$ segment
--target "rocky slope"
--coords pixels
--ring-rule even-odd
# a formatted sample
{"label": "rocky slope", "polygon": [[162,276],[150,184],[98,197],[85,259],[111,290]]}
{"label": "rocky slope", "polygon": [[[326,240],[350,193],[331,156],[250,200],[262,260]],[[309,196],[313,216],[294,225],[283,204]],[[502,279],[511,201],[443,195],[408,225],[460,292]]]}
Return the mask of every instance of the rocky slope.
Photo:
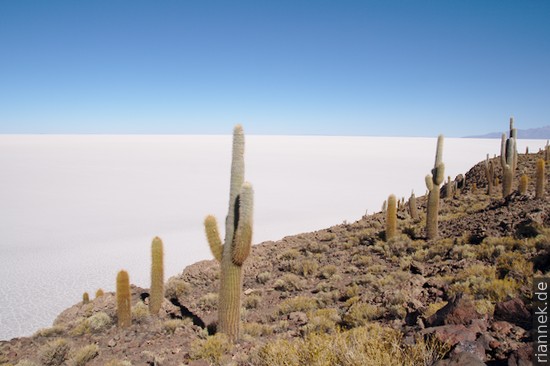
{"label": "rocky slope", "polygon": [[[0,365],[234,365],[365,364],[382,364],[387,344],[404,360],[394,363],[416,365],[528,365],[532,354],[531,301],[533,275],[545,275],[550,267],[550,188],[547,183],[545,200],[534,200],[535,162],[543,154],[520,154],[515,183],[524,171],[530,178],[527,194],[522,195],[517,192],[503,199],[498,185],[491,196],[487,195],[483,163],[476,165],[464,176],[456,180],[460,188],[452,196],[440,200],[440,238],[430,241],[424,239],[423,214],[418,221],[411,218],[405,204],[398,211],[399,235],[388,242],[384,240],[385,216],[382,212],[367,216],[353,223],[344,223],[322,230],[255,245],[245,267],[243,305],[243,337],[235,346],[231,346],[220,336],[214,336],[220,267],[216,261],[204,261],[185,268],[182,273],[166,282],[166,299],[159,317],[151,317],[147,311],[147,289],[132,287],[133,324],[127,329],[117,329],[114,293],[108,293],[85,304],[79,303],[61,313],[51,328],[40,330],[32,337],[0,342]],[[381,353],[359,360],[367,351],[353,348],[354,360],[342,361],[336,350],[323,354],[330,346],[315,350],[315,344],[341,344],[351,348],[349,338],[364,331],[370,335],[379,331],[383,335],[372,348],[381,347]],[[425,212],[425,197],[419,197],[416,202],[421,212]],[[499,163],[495,162],[496,176],[500,176]],[[284,363],[276,357],[284,353]]]}

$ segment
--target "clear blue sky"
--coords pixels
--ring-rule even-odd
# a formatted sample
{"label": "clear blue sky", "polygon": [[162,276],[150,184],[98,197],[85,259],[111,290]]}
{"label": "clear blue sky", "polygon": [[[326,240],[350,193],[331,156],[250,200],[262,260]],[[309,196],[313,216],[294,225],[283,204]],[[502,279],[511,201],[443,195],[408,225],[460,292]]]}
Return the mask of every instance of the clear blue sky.
{"label": "clear blue sky", "polygon": [[249,134],[277,134],[381,135],[402,136],[458,136],[506,130],[510,114],[515,116],[518,129],[550,125],[550,0],[469,0],[287,1],[131,0],[66,0],[0,0],[0,133],[146,133],[229,134],[234,123],[242,123]]}

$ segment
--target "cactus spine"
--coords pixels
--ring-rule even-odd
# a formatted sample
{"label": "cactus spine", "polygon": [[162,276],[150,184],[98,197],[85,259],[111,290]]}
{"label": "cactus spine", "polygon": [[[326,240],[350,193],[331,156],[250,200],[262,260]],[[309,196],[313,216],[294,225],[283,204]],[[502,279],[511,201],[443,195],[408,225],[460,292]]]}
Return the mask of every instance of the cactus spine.
{"label": "cactus spine", "polygon": [[157,315],[164,299],[164,277],[163,254],[163,244],[161,238],[155,237],[152,242],[151,249],[152,258],[151,275],[150,302],[149,300],[149,311],[151,315]]}
{"label": "cactus spine", "polygon": [[427,175],[425,180],[427,188],[429,192],[428,197],[426,225],[426,235],[428,239],[434,239],[438,233],[438,215],[440,192],[440,186],[444,179],[444,164],[442,161],[443,139],[443,135],[439,135],[437,142],[436,157],[434,167],[431,175]]}
{"label": "cactus spine", "polygon": [[535,198],[538,199],[543,199],[544,197],[545,183],[546,179],[545,174],[545,161],[542,159],[538,159],[536,165],[536,185]]}
{"label": "cactus spine", "polygon": [[489,160],[489,154],[487,154],[485,164],[485,169],[487,181],[487,195],[492,195],[494,182],[494,168],[493,164],[491,160]]}
{"label": "cactus spine", "polygon": [[213,255],[221,263],[221,269],[218,312],[218,330],[223,333],[233,342],[239,338],[240,332],[240,318],[242,283],[242,265],[250,253],[252,240],[253,196],[253,190],[251,184],[244,181],[244,135],[241,125],[234,127],[233,140],[229,208],[226,219],[225,238],[223,245],[217,226],[216,219],[212,216],[206,217],[204,224],[209,245]]}
{"label": "cactus spine", "polygon": [[117,277],[116,292],[117,306],[117,310],[118,326],[122,328],[127,327],[131,325],[131,296],[130,291],[129,276],[127,271],[122,270],[118,273]]}
{"label": "cactus spine", "polygon": [[413,190],[409,199],[409,209],[411,217],[414,220],[418,220],[419,217],[418,212],[415,194],[414,195],[414,191]]}
{"label": "cactus spine", "polygon": [[388,202],[386,214],[386,228],[385,237],[387,241],[394,237],[397,231],[397,203],[396,196],[392,194],[388,198]]}

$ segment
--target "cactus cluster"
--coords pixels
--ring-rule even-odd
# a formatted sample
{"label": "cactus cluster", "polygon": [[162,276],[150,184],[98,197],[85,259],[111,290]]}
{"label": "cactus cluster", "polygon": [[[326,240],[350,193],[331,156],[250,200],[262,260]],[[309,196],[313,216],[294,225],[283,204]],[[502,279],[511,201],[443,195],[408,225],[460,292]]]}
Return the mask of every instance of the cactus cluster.
{"label": "cactus cluster", "polygon": [[440,193],[440,186],[444,179],[444,163],[442,162],[443,142],[443,135],[439,135],[437,140],[436,157],[434,167],[431,172],[432,174],[428,174],[425,179],[427,189],[429,190],[428,197],[426,225],[426,237],[429,239],[434,239],[438,234],[438,216]]}
{"label": "cactus cluster", "polygon": [[244,181],[244,134],[241,125],[234,127],[231,172],[229,208],[226,219],[225,238],[223,244],[220,236],[215,217],[207,216],[204,222],[207,239],[214,258],[220,263],[221,267],[218,313],[218,331],[225,334],[231,342],[237,341],[240,334],[240,320],[242,281],[242,266],[251,251],[252,235],[253,203],[253,190],[251,184]]}

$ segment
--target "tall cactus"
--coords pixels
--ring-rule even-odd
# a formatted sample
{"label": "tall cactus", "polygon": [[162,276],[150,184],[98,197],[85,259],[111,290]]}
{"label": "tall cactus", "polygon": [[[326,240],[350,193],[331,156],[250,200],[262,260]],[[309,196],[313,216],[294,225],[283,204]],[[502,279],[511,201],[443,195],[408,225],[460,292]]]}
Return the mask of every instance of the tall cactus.
{"label": "tall cactus", "polygon": [[439,135],[437,142],[436,157],[434,167],[431,175],[427,175],[425,179],[426,185],[429,191],[428,198],[426,224],[426,235],[428,239],[433,239],[437,237],[438,233],[438,216],[440,193],[440,186],[444,179],[444,164],[442,161],[443,139],[443,135]]}
{"label": "tall cactus", "polygon": [[215,217],[207,216],[204,222],[207,239],[213,255],[221,265],[221,269],[218,312],[218,330],[223,333],[233,342],[239,338],[240,332],[240,318],[242,283],[242,266],[251,251],[253,211],[253,190],[251,184],[244,181],[244,134],[241,126],[237,125],[233,132],[233,144],[230,189],[229,210],[226,218],[225,239],[222,243]]}
{"label": "tall cactus", "polygon": [[127,327],[131,325],[131,296],[130,291],[129,276],[127,271],[122,270],[118,273],[117,277],[116,292],[117,306],[117,310],[118,326],[122,328]]}
{"label": "tall cactus", "polygon": [[151,271],[151,285],[150,292],[149,311],[151,315],[157,315],[162,305],[164,298],[164,277],[163,254],[163,244],[161,238],[155,237],[152,242],[151,249],[152,260]]}
{"label": "tall cactus", "polygon": [[386,227],[385,236],[386,240],[389,240],[395,236],[397,232],[397,200],[395,195],[391,194],[388,198],[388,202],[386,214]]}
{"label": "tall cactus", "polygon": [[494,179],[494,166],[491,160],[489,160],[489,154],[487,154],[485,164],[485,170],[487,181],[487,195],[491,196],[493,191]]}
{"label": "tall cactus", "polygon": [[514,140],[513,149],[513,156],[512,167],[514,172],[516,171],[518,162],[517,141],[517,129],[514,128],[514,119],[515,118],[511,117],[510,118],[509,138]]}
{"label": "tall cactus", "polygon": [[542,159],[538,159],[536,165],[536,189],[535,198],[538,199],[542,199],[544,198],[545,184],[546,180],[545,173],[545,161]]}
{"label": "tall cactus", "polygon": [[513,182],[515,158],[514,159],[515,144],[515,140],[512,136],[507,140],[505,134],[502,134],[501,139],[501,165],[503,170],[502,179],[502,193],[504,198],[510,195],[512,190],[512,182]]}

